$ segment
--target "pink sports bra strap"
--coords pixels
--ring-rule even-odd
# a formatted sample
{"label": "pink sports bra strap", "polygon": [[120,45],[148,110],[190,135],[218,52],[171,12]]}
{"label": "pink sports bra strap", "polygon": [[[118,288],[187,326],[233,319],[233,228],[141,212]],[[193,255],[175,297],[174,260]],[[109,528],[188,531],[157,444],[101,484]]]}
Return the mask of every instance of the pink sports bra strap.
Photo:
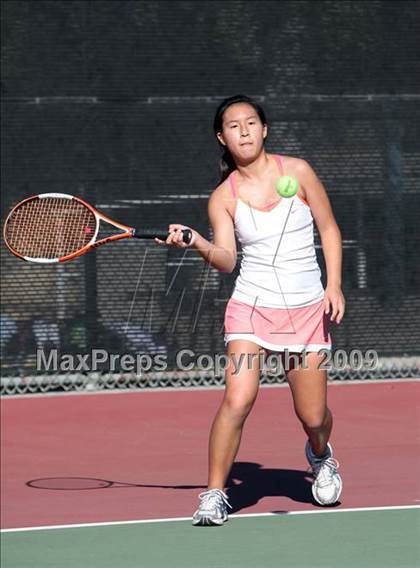
{"label": "pink sports bra strap", "polygon": [[237,196],[236,186],[236,182],[235,178],[236,174],[236,171],[234,171],[230,174],[229,179],[230,185],[232,194],[234,198],[235,200]]}
{"label": "pink sports bra strap", "polygon": [[279,155],[276,154],[274,155],[278,165],[280,172],[280,173],[283,177],[284,173],[282,157]]}

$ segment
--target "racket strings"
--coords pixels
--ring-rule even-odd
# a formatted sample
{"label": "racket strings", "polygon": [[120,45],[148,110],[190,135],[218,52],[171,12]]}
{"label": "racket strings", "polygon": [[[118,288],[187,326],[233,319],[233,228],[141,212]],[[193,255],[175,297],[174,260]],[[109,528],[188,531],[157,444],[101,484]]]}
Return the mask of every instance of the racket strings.
{"label": "racket strings", "polygon": [[9,246],[22,256],[33,258],[57,259],[76,252],[88,244],[95,235],[97,224],[96,216],[84,205],[79,201],[56,197],[38,198],[23,203],[13,211],[7,222],[5,234]]}

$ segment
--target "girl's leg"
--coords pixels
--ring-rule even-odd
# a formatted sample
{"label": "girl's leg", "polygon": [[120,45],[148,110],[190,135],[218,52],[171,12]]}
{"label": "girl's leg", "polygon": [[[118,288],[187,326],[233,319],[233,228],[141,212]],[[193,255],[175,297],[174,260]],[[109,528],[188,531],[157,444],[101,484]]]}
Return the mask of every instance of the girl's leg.
{"label": "girl's leg", "polygon": [[295,411],[309,439],[309,443],[305,448],[306,457],[311,466],[314,477],[312,488],[312,494],[318,503],[324,505],[331,505],[337,502],[342,490],[342,480],[337,471],[339,464],[332,456],[332,448],[328,444],[332,426],[332,415],[327,406],[327,372],[318,368],[324,357],[314,353],[308,353],[305,358],[306,365],[302,365],[302,361],[286,373],[293,397]]}
{"label": "girl's leg", "polygon": [[[234,340],[228,343],[227,354],[229,358],[229,364],[225,376],[226,385],[224,398],[220,407],[217,412],[211,429],[209,443],[209,470],[208,489],[217,488],[223,490],[229,473],[239,448],[243,426],[246,418],[251,410],[258,392],[260,373],[260,362],[265,350],[251,341],[239,340]],[[235,373],[234,360],[240,369]]]}
{"label": "girl's leg", "polygon": [[287,377],[292,393],[295,411],[309,439],[313,453],[317,456],[325,456],[333,422],[331,413],[327,406],[327,374],[326,370],[318,369],[324,357],[314,352],[306,354],[306,369],[304,365],[300,364],[287,371]]}

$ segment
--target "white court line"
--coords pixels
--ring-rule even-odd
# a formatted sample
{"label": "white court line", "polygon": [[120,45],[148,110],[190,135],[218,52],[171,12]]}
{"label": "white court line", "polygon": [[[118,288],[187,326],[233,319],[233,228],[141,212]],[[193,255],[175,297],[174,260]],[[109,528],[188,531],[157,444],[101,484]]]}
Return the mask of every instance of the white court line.
{"label": "white court line", "polygon": [[[74,528],[84,528],[110,526],[117,526],[139,524],[166,523],[170,522],[191,521],[191,516],[187,517],[166,518],[156,519],[135,520],[123,521],[115,521],[92,523],[71,524],[61,525],[52,525],[16,528],[2,529],[0,533],[29,532],[47,530],[67,529]],[[420,505],[408,505],[404,506],[392,506],[349,508],[321,510],[313,510],[295,511],[280,513],[257,513],[230,515],[229,519],[263,517],[294,516],[313,514],[329,514],[349,512],[357,512],[384,511],[397,510],[420,509]]]}

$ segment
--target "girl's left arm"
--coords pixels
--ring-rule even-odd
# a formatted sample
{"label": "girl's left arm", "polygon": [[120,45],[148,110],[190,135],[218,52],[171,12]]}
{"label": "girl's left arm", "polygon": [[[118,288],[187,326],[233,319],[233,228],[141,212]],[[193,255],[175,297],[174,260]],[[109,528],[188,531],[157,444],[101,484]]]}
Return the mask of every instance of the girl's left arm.
{"label": "girl's left arm", "polygon": [[342,258],[342,242],[340,230],[336,222],[326,190],[314,171],[306,161],[300,159],[296,171],[299,181],[308,203],[320,235],[327,272],[327,284],[324,298],[325,312],[329,313],[331,308],[331,320],[339,324],[344,316],[345,308],[345,300],[341,288]]}

